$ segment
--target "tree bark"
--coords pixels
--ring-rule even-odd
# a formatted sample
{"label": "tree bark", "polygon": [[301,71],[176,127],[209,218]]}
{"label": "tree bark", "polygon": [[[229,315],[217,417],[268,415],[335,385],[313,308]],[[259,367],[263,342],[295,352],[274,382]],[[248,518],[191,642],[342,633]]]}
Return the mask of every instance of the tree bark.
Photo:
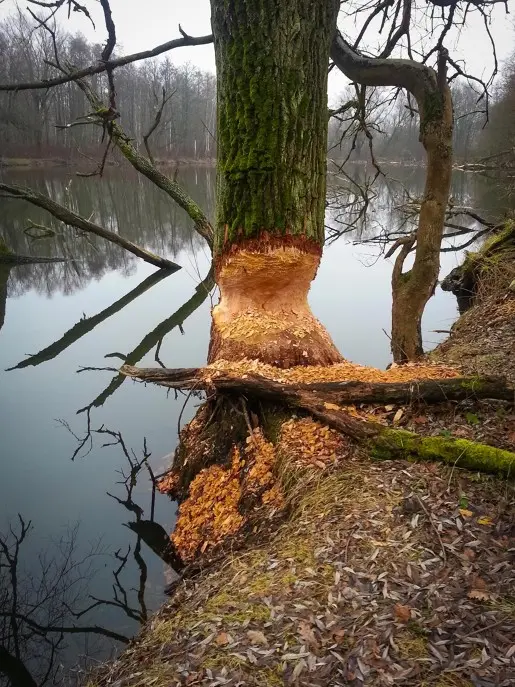
{"label": "tree bark", "polygon": [[318,268],[324,237],[327,121],[327,66],[330,45],[335,29],[338,4],[337,0],[292,0],[286,4],[273,0],[212,0],[212,20],[217,68],[218,144],[217,214],[214,245],[216,276],[221,294],[220,304],[214,309],[209,359],[258,359],[283,367],[300,364],[329,364],[340,360],[340,356],[325,330],[313,316],[307,304],[307,293]]}
{"label": "tree bark", "polygon": [[[413,95],[417,103],[420,119],[420,140],[424,147],[427,158],[425,187],[416,235],[394,245],[395,250],[402,244],[402,248],[395,262],[392,277],[392,353],[395,362],[400,363],[418,359],[423,353],[421,327],[421,321],[426,303],[434,293],[440,269],[440,246],[444,229],[445,212],[449,194],[452,170],[452,135],[453,123],[452,100],[445,73],[446,51],[442,49],[439,55],[438,73],[429,67],[411,60],[370,58],[361,55],[352,49],[341,36],[337,35],[331,48],[331,57],[345,75],[361,84],[373,86],[395,86],[404,88]],[[403,271],[405,261],[416,241],[416,247],[414,264],[410,270]]]}

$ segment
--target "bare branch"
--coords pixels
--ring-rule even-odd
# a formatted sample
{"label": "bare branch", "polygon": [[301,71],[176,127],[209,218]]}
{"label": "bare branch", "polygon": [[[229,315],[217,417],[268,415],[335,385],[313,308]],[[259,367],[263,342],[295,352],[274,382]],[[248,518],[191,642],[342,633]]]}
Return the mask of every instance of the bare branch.
{"label": "bare branch", "polygon": [[107,62],[100,62],[81,69],[74,70],[72,73],[49,79],[22,83],[0,84],[0,91],[16,91],[46,89],[50,88],[96,74],[100,74],[110,68],[113,71],[118,68],[134,62],[148,59],[180,47],[210,44],[214,41],[212,35],[198,37],[184,36],[179,39],[175,39],[162,44],[150,50],[140,52],[112,59]]}

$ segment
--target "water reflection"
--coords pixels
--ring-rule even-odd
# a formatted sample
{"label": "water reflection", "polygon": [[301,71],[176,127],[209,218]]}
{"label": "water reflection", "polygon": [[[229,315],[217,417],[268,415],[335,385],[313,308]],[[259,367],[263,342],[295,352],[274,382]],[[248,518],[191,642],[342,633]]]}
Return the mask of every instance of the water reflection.
{"label": "water reflection", "polygon": [[[104,178],[76,179],[70,173],[53,172],[10,173],[9,182],[22,186],[29,186],[52,197],[58,202],[112,231],[121,233],[125,237],[155,253],[175,259],[182,250],[194,252],[203,247],[203,241],[192,229],[192,223],[188,216],[159,189],[144,178],[128,170],[121,174],[110,168]],[[68,295],[84,288],[91,279],[98,279],[114,270],[128,277],[135,273],[137,259],[122,249],[99,238],[71,228],[65,228],[45,211],[14,199],[2,200],[2,215],[0,219],[0,231],[10,249],[17,254],[51,256],[57,255],[76,260],[49,265],[18,266],[9,286],[9,295],[21,295],[30,289],[49,296],[59,290]],[[188,188],[194,199],[201,204],[208,216],[212,216],[214,205],[214,169],[206,167],[197,170],[185,168],[178,177]],[[25,233],[29,221],[48,227],[54,232],[54,237],[35,241]]]}

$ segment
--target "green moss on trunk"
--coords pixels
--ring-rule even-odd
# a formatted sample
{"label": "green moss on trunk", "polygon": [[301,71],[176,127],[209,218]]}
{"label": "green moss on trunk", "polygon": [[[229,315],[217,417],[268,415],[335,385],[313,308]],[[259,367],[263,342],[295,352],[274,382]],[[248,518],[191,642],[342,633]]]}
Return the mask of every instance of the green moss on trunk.
{"label": "green moss on trunk", "polygon": [[392,459],[412,456],[423,460],[442,461],[457,467],[486,472],[501,473],[511,476],[515,475],[515,454],[504,450],[462,439],[456,439],[439,436],[421,436],[405,430],[395,429],[386,429],[369,441],[372,458],[380,459]]}
{"label": "green moss on trunk", "polygon": [[220,253],[223,247],[239,240],[259,237],[264,233],[275,235],[303,235],[322,245],[324,233],[327,123],[327,70],[330,45],[335,29],[338,2],[334,0],[290,0],[284,3],[273,0],[211,0],[217,70],[218,108],[218,185],[215,251]]}

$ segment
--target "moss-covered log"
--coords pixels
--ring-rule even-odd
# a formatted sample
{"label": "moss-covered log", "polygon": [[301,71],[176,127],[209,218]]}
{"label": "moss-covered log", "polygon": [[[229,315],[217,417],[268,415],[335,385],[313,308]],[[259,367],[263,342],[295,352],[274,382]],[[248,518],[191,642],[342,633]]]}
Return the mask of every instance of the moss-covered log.
{"label": "moss-covered log", "polygon": [[386,428],[369,441],[370,455],[377,459],[387,459],[404,458],[411,456],[421,460],[441,461],[457,467],[486,472],[502,473],[512,477],[515,475],[515,454],[505,450],[459,438],[449,438],[441,436],[423,436],[401,429]]}

